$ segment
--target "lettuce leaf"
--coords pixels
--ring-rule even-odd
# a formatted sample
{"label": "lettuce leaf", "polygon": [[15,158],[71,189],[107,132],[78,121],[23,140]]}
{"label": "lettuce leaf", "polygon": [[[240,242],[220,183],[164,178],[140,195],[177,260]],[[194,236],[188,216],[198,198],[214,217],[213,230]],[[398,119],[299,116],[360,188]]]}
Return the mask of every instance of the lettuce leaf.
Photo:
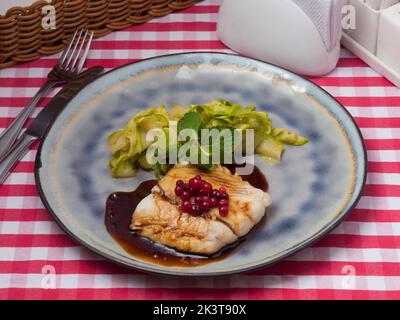
{"label": "lettuce leaf", "polygon": [[257,112],[255,105],[244,106],[224,100],[215,100],[205,105],[195,105],[190,107],[190,111],[195,112],[201,115],[205,128],[224,127],[243,130],[253,129],[255,134],[255,153],[259,155],[269,163],[274,164],[278,163],[281,159],[282,153],[284,149],[284,145],[299,146],[306,144],[309,140],[294,131],[290,132],[287,128],[274,128],[267,112]]}
{"label": "lettuce leaf", "polygon": [[239,104],[232,104],[231,102],[224,100],[215,100],[205,105],[196,105],[191,107],[190,110],[199,113],[203,120],[205,128],[222,127],[227,127],[235,129],[254,129],[256,133],[263,134],[269,134],[272,129],[272,124],[266,112],[257,112],[255,106],[251,105],[244,107]]}
{"label": "lettuce leaf", "polygon": [[296,132],[295,131],[289,132],[290,131],[286,128],[274,128],[271,133],[271,136],[282,143],[294,146],[301,146],[307,143],[310,139],[303,137]]}
{"label": "lettuce leaf", "polygon": [[[153,129],[162,129],[169,126],[169,115],[164,105],[157,108],[150,108],[135,115],[127,124],[124,129],[118,130],[110,135],[108,138],[108,142],[110,150],[113,156],[109,163],[113,177],[128,177],[135,176],[140,163],[144,164],[142,157],[142,153],[148,148],[152,141],[146,141],[146,136],[149,131]],[[148,169],[147,164],[145,169]]]}
{"label": "lettuce leaf", "polygon": [[[298,146],[306,144],[309,140],[298,133],[285,128],[274,128],[267,112],[256,111],[256,107],[252,105],[245,106],[225,100],[214,100],[204,105],[193,105],[186,108],[176,104],[169,111],[162,105],[157,108],[150,108],[139,113],[129,120],[125,128],[114,132],[108,138],[109,148],[113,156],[109,163],[113,177],[130,177],[136,175],[138,169],[153,170],[157,178],[168,172],[172,165],[157,163],[153,165],[146,160],[146,150],[156,141],[146,141],[146,134],[153,129],[162,129],[167,135],[167,140],[171,139],[169,132],[170,121],[177,121],[177,127],[178,133],[185,129],[193,129],[201,138],[200,129],[215,129],[219,130],[228,129],[232,132],[236,129],[244,131],[254,129],[254,153],[257,154],[270,164],[277,164],[281,159],[285,145]],[[224,163],[224,152],[234,152],[236,147],[233,140],[227,141],[223,140],[217,143],[210,142],[206,145],[199,145],[197,156],[209,159],[209,163],[195,164],[199,169],[212,170],[216,167],[212,162],[212,155],[218,148],[221,153],[221,163]],[[184,142],[174,142],[172,147],[167,144],[166,151],[167,158],[160,161],[168,163],[168,154],[170,147],[178,152]]]}
{"label": "lettuce leaf", "polygon": [[188,112],[188,108],[183,107],[183,106],[176,104],[174,104],[169,112],[169,118],[174,121],[178,121]]}

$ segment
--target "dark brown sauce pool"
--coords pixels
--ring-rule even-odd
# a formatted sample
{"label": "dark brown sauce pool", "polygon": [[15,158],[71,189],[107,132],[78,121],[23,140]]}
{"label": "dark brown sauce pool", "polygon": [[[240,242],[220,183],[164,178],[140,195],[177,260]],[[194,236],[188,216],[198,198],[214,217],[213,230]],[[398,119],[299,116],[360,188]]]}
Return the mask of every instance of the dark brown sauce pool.
{"label": "dark brown sauce pool", "polygon": [[[149,180],[140,184],[137,189],[132,192],[116,192],[111,194],[106,201],[105,225],[110,234],[121,246],[126,251],[130,254],[143,260],[167,266],[174,266],[185,267],[196,266],[220,260],[232,253],[242,243],[250,239],[255,232],[265,221],[264,219],[247,235],[235,243],[227,246],[212,256],[208,256],[190,255],[178,252],[165,246],[155,243],[143,237],[133,234],[129,227],[131,222],[132,214],[139,202],[151,193],[151,189],[157,184],[157,180]],[[243,180],[248,181],[251,185],[264,191],[268,191],[268,183],[262,172],[255,166],[252,175],[242,176]],[[234,173],[235,168],[234,164],[226,166]]]}

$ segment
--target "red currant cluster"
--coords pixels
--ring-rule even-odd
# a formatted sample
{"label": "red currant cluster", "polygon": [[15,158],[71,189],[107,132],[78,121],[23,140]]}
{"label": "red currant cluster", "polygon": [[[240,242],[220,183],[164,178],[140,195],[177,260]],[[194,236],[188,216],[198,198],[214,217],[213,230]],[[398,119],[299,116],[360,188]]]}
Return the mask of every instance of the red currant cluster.
{"label": "red currant cluster", "polygon": [[229,214],[229,196],[225,187],[222,187],[218,189],[214,189],[210,183],[198,176],[190,179],[188,184],[181,180],[176,181],[175,193],[181,200],[181,210],[194,216],[198,216],[209,211],[213,208],[218,208],[220,216],[225,217]]}

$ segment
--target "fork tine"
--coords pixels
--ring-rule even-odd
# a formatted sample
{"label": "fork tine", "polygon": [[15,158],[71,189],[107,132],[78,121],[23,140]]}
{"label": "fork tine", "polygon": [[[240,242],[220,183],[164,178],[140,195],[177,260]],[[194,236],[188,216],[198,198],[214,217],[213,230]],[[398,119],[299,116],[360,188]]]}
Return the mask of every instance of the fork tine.
{"label": "fork tine", "polygon": [[74,56],[76,52],[76,50],[81,39],[82,33],[83,33],[83,29],[81,29],[79,33],[79,35],[75,42],[74,46],[73,47],[72,52],[71,50],[68,56],[67,61],[63,68],[69,72],[70,66],[71,61]]}
{"label": "fork tine", "polygon": [[79,30],[76,30],[73,36],[70,40],[67,46],[64,50],[58,61],[58,65],[61,66],[64,62],[66,58],[67,54],[68,54],[75,39],[77,35]]}
{"label": "fork tine", "polygon": [[84,51],[81,56],[77,67],[77,71],[78,73],[81,72],[83,65],[87,57],[90,47],[93,38],[93,34],[94,35],[92,31],[89,31],[89,38],[88,40],[85,48]]}
{"label": "fork tine", "polygon": [[[86,30],[81,41],[78,51],[76,53],[72,63],[70,66],[70,71],[74,72],[75,71],[75,67],[79,57],[82,51],[82,49],[85,43],[86,37],[89,32],[90,31]],[[80,72],[78,69],[77,72]]]}

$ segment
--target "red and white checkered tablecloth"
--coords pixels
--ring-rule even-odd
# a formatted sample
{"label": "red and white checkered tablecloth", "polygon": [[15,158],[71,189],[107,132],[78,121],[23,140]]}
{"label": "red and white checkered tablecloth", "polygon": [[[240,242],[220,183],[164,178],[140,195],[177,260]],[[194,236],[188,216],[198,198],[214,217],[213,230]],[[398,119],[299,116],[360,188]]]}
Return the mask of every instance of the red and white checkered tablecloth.
{"label": "red and white checkered tablecloth", "polygon": [[[36,148],[30,151],[17,166],[14,172],[0,189],[0,299],[240,299],[400,299],[400,90],[343,48],[338,66],[329,76],[310,79],[322,86],[343,103],[355,118],[365,138],[369,157],[368,182],[362,198],[357,207],[339,227],[321,241],[276,265],[257,272],[223,278],[177,279],[158,277],[136,272],[114,265],[72,241],[56,224],[44,208],[35,187],[33,170]],[[192,8],[140,25],[116,32],[94,41],[87,66],[102,65],[108,70],[135,60],[169,53],[201,50],[228,51],[216,38],[216,19],[220,0],[205,0]],[[5,128],[24,106],[44,82],[46,76],[56,61],[57,56],[50,56],[36,61],[0,71],[0,128]],[[50,271],[55,271],[55,289],[43,289],[42,284],[49,280],[42,274]],[[34,115],[49,101],[50,96],[44,99]]]}

